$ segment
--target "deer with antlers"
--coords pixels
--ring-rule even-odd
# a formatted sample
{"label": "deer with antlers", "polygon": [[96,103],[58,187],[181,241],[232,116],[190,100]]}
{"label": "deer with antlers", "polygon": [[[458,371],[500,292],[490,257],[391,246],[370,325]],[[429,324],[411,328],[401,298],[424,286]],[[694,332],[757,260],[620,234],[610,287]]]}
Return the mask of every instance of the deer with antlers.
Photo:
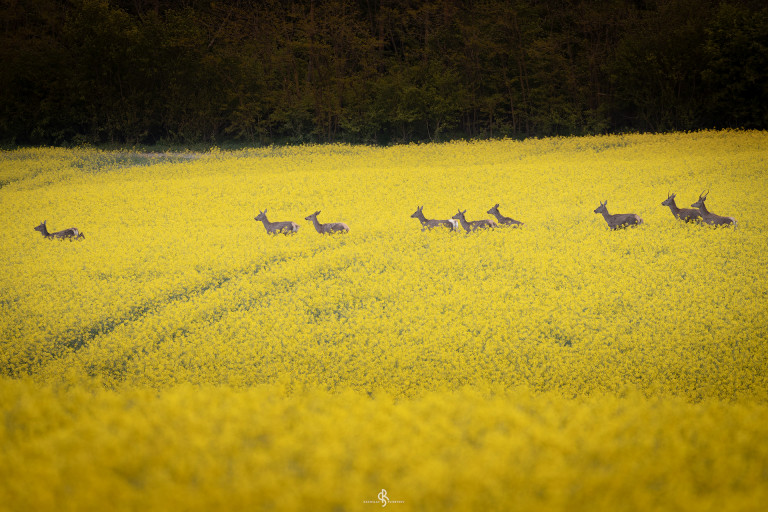
{"label": "deer with antlers", "polygon": [[261,221],[263,224],[268,234],[276,235],[281,233],[287,235],[296,233],[299,229],[299,225],[292,221],[286,221],[272,222],[268,221],[266,214],[267,210],[262,211],[259,214],[255,219],[257,221]]}
{"label": "deer with antlers", "polygon": [[51,239],[57,239],[61,240],[65,239],[74,240],[82,238],[85,238],[83,233],[76,228],[71,228],[56,232],[52,233],[48,232],[46,224],[48,222],[46,221],[41,222],[43,223],[32,229],[39,232],[46,238]]}
{"label": "deer with antlers", "polygon": [[306,217],[305,220],[312,221],[316,230],[320,234],[347,233],[350,229],[347,224],[341,222],[327,223],[323,224],[318,221],[317,217],[321,212],[317,210],[316,212]]}
{"label": "deer with antlers", "polygon": [[411,218],[417,218],[423,226],[422,231],[442,226],[450,228],[451,231],[458,229],[458,222],[454,219],[443,220],[431,219],[426,218],[423,213],[423,206],[419,206],[411,216]]}
{"label": "deer with antlers", "polygon": [[676,206],[675,199],[676,194],[668,194],[668,198],[660,204],[664,206],[668,206],[675,218],[688,222],[697,222],[701,221],[702,217],[698,209],[680,208]]}
{"label": "deer with antlers", "polygon": [[497,204],[486,212],[495,216],[499,224],[503,226],[511,226],[516,227],[524,225],[522,222],[512,219],[512,218],[501,215],[498,209],[500,204]]}
{"label": "deer with antlers", "polygon": [[498,227],[497,223],[493,220],[485,219],[474,221],[467,221],[465,217],[466,210],[462,211],[460,210],[451,218],[458,220],[467,233],[481,229],[493,228]]}
{"label": "deer with antlers", "polygon": [[703,222],[710,225],[718,226],[733,225],[735,228],[737,223],[733,217],[728,217],[717,215],[708,211],[705,205],[705,201],[709,192],[700,194],[698,201],[690,206],[694,208],[698,208]]}
{"label": "deer with antlers", "polygon": [[632,213],[626,214],[609,214],[607,207],[607,200],[600,203],[600,206],[594,210],[595,214],[601,213],[608,224],[608,225],[611,230],[620,229],[629,226],[635,226],[643,223],[643,220],[637,215]]}

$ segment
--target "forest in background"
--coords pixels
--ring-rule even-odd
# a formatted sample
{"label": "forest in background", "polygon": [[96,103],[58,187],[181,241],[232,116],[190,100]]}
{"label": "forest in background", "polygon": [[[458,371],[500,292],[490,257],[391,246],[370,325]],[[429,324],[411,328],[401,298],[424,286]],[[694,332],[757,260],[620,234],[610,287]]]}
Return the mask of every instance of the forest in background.
{"label": "forest in background", "polygon": [[0,141],[4,145],[139,144],[352,142],[380,144],[471,138],[597,134],[628,131],[656,132],[710,128],[768,128],[768,8],[762,0],[611,0],[591,1],[537,0],[295,0],[237,1],[167,0],[0,0]]}

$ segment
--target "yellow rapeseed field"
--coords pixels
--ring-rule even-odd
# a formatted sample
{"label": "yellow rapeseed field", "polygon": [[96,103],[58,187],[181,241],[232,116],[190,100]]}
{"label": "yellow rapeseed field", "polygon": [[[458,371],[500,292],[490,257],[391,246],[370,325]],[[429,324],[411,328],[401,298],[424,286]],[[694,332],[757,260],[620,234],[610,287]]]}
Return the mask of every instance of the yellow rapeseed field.
{"label": "yellow rapeseed field", "polygon": [[[378,510],[763,510],[768,497],[768,132],[708,131],[661,135],[633,135],[371,147],[327,145],[163,154],[88,149],[22,149],[0,153],[0,219],[5,230],[0,248],[0,510]],[[446,219],[465,209],[468,221],[491,218],[486,211],[498,202],[500,212],[525,224],[467,233],[440,228],[424,231],[412,214],[419,205],[429,219]],[[737,227],[714,228],[677,221],[662,201],[675,192],[678,207],[687,208],[706,190],[709,211],[736,218]],[[605,200],[610,213],[635,213],[645,221],[639,227],[613,231],[595,209]],[[270,236],[255,218],[265,208],[268,220],[298,223],[297,234]],[[76,241],[47,240],[32,229],[46,219],[50,232],[77,227],[86,237]],[[321,237],[305,217],[317,211],[319,222],[344,222],[350,233]]]}

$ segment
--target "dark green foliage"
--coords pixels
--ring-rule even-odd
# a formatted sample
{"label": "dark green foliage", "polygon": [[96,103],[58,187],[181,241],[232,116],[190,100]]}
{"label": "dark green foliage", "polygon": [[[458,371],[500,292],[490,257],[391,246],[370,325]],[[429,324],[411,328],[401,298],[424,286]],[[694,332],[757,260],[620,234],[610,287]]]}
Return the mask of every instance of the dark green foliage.
{"label": "dark green foliage", "polygon": [[704,47],[704,30],[712,6],[699,0],[671,0],[666,2],[660,2],[653,10],[638,12],[636,21],[625,32],[610,66],[614,97],[613,102],[615,111],[623,117],[614,121],[621,128],[636,128],[649,131],[690,130],[702,127],[702,104],[704,97],[701,74],[705,64]]}
{"label": "dark green foliage", "polygon": [[658,131],[724,127],[768,128],[768,10],[756,1],[685,0],[566,2],[551,0],[434,0],[425,3],[408,0],[275,0],[264,2],[215,2],[191,0],[14,0],[0,3],[0,143],[14,144],[282,143],[341,141],[379,143],[507,136],[514,137],[600,133],[625,130]]}
{"label": "dark green foliage", "polygon": [[708,91],[705,111],[708,116],[707,123],[717,127],[765,128],[768,124],[768,51],[768,6],[756,12],[742,6],[723,3],[707,23],[704,49],[706,64],[701,75]]}

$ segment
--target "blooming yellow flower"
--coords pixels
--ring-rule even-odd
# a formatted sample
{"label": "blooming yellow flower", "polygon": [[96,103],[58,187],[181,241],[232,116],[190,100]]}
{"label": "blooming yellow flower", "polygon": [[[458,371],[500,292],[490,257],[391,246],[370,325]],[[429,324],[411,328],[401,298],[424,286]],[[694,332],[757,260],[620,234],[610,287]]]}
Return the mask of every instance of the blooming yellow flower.
{"label": "blooming yellow flower", "polygon": [[[0,219],[6,227],[0,257],[0,501],[9,510],[180,509],[367,510],[382,490],[403,509],[574,510],[656,509],[749,510],[766,503],[768,399],[768,257],[765,252],[768,133],[752,131],[707,131],[694,133],[461,142],[381,148],[325,145],[206,152],[190,158],[90,149],[28,149],[0,152]],[[460,209],[477,221],[497,202],[500,211],[525,225],[469,233],[439,229],[425,231],[411,213],[422,204],[427,218],[448,219]],[[678,222],[661,202],[673,191],[679,207],[689,207],[706,188],[710,211],[736,218],[739,227],[718,229]],[[637,213],[644,225],[612,232],[594,209],[605,199],[610,213]],[[254,217],[266,207],[271,221],[295,221],[301,228],[292,236],[270,236]],[[76,226],[86,237],[75,242],[46,240],[31,229],[45,219],[52,231]],[[322,222],[345,222],[351,229],[345,236],[320,236],[304,218],[320,209]]]}

